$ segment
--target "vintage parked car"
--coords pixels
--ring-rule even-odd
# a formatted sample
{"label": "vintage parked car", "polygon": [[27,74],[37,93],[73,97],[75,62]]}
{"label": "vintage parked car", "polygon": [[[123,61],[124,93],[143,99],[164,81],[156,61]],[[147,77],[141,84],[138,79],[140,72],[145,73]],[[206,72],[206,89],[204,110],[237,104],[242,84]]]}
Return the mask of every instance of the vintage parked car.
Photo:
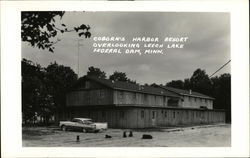
{"label": "vintage parked car", "polygon": [[65,131],[69,129],[76,130],[80,130],[85,133],[86,132],[97,132],[105,130],[109,127],[108,126],[106,122],[102,123],[98,123],[92,122],[92,119],[88,118],[73,118],[72,121],[61,121],[60,120],[59,125],[61,129],[61,130]]}

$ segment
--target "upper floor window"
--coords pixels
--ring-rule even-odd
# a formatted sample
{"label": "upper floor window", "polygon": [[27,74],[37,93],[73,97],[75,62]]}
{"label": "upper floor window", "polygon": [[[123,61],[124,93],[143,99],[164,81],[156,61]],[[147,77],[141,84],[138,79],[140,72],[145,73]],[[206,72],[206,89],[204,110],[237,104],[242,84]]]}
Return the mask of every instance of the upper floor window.
{"label": "upper floor window", "polygon": [[104,90],[100,90],[100,95],[99,93],[100,98],[104,98],[105,93]]}
{"label": "upper floor window", "polygon": [[136,93],[133,93],[133,98],[135,101],[136,97]]}
{"label": "upper floor window", "polygon": [[90,93],[86,93],[85,96],[86,96],[86,100],[87,104],[90,104],[90,100],[91,96],[90,98]]}
{"label": "upper floor window", "polygon": [[123,99],[123,92],[121,91],[120,90],[118,94],[119,96],[118,95],[119,99]]}
{"label": "upper floor window", "polygon": [[124,118],[124,114],[125,116],[124,112],[125,111],[120,111],[120,118]]}
{"label": "upper floor window", "polygon": [[168,106],[173,106],[177,107],[179,104],[179,100],[178,99],[174,99],[170,98],[172,99],[168,99],[168,104],[167,102]]}
{"label": "upper floor window", "polygon": [[87,81],[85,83],[85,88],[88,89],[90,88],[90,83],[91,82]]}
{"label": "upper floor window", "polygon": [[152,119],[155,119],[155,111],[152,111]]}
{"label": "upper floor window", "polygon": [[142,95],[144,96],[144,101],[147,101],[147,94]]}
{"label": "upper floor window", "polygon": [[142,110],[141,113],[141,118],[144,118],[144,110]]}

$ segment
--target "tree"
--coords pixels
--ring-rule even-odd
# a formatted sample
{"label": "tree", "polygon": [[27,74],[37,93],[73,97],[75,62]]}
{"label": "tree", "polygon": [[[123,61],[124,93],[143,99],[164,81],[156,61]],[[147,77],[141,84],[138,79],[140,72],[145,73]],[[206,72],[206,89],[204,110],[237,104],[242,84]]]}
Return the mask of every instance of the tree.
{"label": "tree", "polygon": [[21,35],[22,41],[27,42],[33,47],[36,47],[40,49],[47,49],[51,52],[55,51],[54,50],[54,44],[58,42],[60,39],[55,40],[55,37],[60,33],[62,34],[66,32],[77,32],[79,36],[85,36],[85,38],[90,38],[91,34],[89,31],[90,30],[90,26],[83,24],[74,28],[70,29],[64,24],[58,24],[56,23],[56,19],[57,17],[61,19],[65,13],[64,11],[25,11],[21,13]]}
{"label": "tree", "polygon": [[190,81],[190,88],[195,91],[206,94],[207,95],[211,94],[211,82],[208,75],[206,74],[205,70],[204,70],[199,69],[195,70],[192,76],[189,81]]}
{"label": "tree", "polygon": [[181,80],[172,80],[172,81],[167,83],[166,86],[177,88],[184,89],[184,82]]}
{"label": "tree", "polygon": [[47,68],[43,68],[39,65],[25,59],[23,59],[22,62],[22,110],[23,118],[24,122],[30,121],[35,122],[37,115],[43,118],[46,125],[50,118],[54,115],[56,111],[65,108],[66,102],[66,94],[67,92],[77,79],[77,76],[71,68],[60,65],[56,63],[51,63]]}
{"label": "tree", "polygon": [[55,105],[57,109],[57,110],[61,110],[65,108],[66,104],[66,94],[77,80],[77,75],[70,67],[62,66],[64,65],[59,65],[55,62],[47,66],[46,71],[46,83],[49,88],[49,93],[54,97],[55,101]]}
{"label": "tree", "polygon": [[[185,89],[187,90],[191,89],[197,92],[199,92],[215,98],[214,102],[213,103],[213,108],[216,109],[222,109],[226,110],[226,120],[227,122],[231,122],[231,75],[226,73],[221,75],[218,78],[217,76],[210,79],[206,73],[205,70],[198,69],[194,71],[194,72],[190,79],[188,78],[184,79],[184,83],[182,80],[174,80],[166,84],[167,86],[171,86],[177,88]],[[183,85],[183,88],[180,87]]]}
{"label": "tree", "polygon": [[39,91],[36,92],[35,101],[36,99],[37,106],[38,108],[36,109],[35,116],[39,116],[43,119],[43,123],[47,125],[49,123],[49,119],[54,115],[55,111],[56,110],[54,97],[49,93],[48,89],[48,85],[45,83],[43,83],[40,88]]}
{"label": "tree", "polygon": [[27,123],[27,121],[35,122],[37,116],[41,116],[45,118],[47,121],[54,111],[54,101],[53,97],[49,94],[47,85],[46,84],[44,79],[45,77],[45,72],[43,68],[39,65],[25,59],[23,59],[22,62],[22,113],[24,122]]}
{"label": "tree", "polygon": [[226,120],[227,122],[231,122],[231,75],[227,73],[223,74],[218,77],[217,76],[212,78],[211,77],[212,87],[212,93],[211,95],[215,98],[214,103],[214,108],[217,109],[225,109],[226,111]]}
{"label": "tree", "polygon": [[105,79],[106,77],[106,73],[105,72],[100,70],[99,68],[96,68],[92,66],[88,68],[87,76],[89,76]]}
{"label": "tree", "polygon": [[117,71],[116,71],[111,75],[109,77],[110,80],[119,81],[132,83],[136,83],[136,81],[134,81],[128,78],[126,74],[126,73],[121,72]]}

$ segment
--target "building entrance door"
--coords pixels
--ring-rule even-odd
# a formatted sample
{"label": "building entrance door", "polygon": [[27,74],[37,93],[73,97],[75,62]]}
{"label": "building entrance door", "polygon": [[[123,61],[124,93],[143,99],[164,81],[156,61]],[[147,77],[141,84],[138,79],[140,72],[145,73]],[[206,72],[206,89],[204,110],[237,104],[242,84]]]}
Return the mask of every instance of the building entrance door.
{"label": "building entrance door", "polygon": [[152,124],[152,127],[156,127],[156,111],[152,111],[152,116],[151,120]]}

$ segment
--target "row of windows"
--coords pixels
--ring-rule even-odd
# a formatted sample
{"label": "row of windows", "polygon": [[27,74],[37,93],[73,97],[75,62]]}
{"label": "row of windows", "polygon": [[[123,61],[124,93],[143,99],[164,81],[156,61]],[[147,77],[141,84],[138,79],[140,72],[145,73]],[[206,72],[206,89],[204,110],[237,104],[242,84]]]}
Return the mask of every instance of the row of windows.
{"label": "row of windows", "polygon": [[[208,101],[207,99],[197,98],[195,96],[194,99],[195,103],[198,99],[199,100],[202,102],[203,102],[207,103]],[[124,95],[124,92],[123,91],[119,91],[118,97],[120,98],[118,99],[123,99]],[[85,83],[85,88],[88,89],[90,88],[90,83],[91,82],[87,81]],[[100,90],[100,98],[104,98],[104,94],[105,96],[104,90]],[[146,102],[148,98],[148,95],[146,94],[144,94],[143,97]],[[136,99],[136,93],[133,93],[133,99]],[[167,101],[166,97],[164,97],[164,103],[168,102]],[[193,97],[189,97],[188,96],[188,100],[191,101],[191,98],[193,98]],[[155,101],[156,100],[156,96],[154,96]]]}
{"label": "row of windows", "polygon": [[[124,97],[124,92],[120,91],[118,94],[118,98],[121,99],[125,98]],[[133,99],[136,99],[136,93],[133,93],[132,95]],[[147,98],[147,94],[142,95],[144,96],[144,100],[148,99]]]}
{"label": "row of windows", "polygon": [[[125,115],[124,111],[120,111],[119,113],[119,117],[122,118],[126,117],[125,116]],[[102,111],[102,118],[105,118],[106,116],[106,115],[105,111]]]}
{"label": "row of windows", "polygon": [[[203,118],[205,117],[205,113],[197,111],[197,112],[192,111],[191,114],[192,117]],[[123,111],[119,111],[118,116],[120,119],[124,119],[125,117],[125,112]],[[162,116],[167,117],[169,116],[167,115],[170,115],[170,111],[169,113],[165,110],[163,110],[161,111],[162,115]],[[175,118],[177,117],[175,116],[180,114],[180,112],[178,111],[173,111],[171,112],[172,114],[173,115],[170,117]],[[152,111],[151,115],[151,119],[155,119],[157,114],[157,111]],[[142,110],[140,111],[141,115],[141,119],[144,119],[145,117],[145,110]],[[107,116],[105,111],[102,111],[101,113],[101,117],[103,118],[107,118],[105,117]],[[186,117],[188,118],[189,116],[187,110],[186,113],[187,114]],[[90,116],[90,113],[88,113],[88,116]]]}
{"label": "row of windows", "polygon": [[[205,103],[209,102],[209,100],[200,98],[194,98],[196,97],[192,98],[194,97],[188,97],[188,100],[191,101],[193,99],[196,103],[196,101],[200,100],[200,102],[205,102]],[[124,92],[120,91],[118,94],[119,99],[123,99],[124,97]],[[143,94],[143,100],[146,101],[148,100],[148,94]],[[167,97],[162,98],[164,99],[163,102],[166,103],[167,103],[168,100]],[[133,99],[136,99],[136,93],[133,93]],[[156,96],[154,96],[154,100],[156,100]]]}
{"label": "row of windows", "polygon": [[100,98],[104,98],[105,94],[105,91],[104,90],[100,90],[99,95]]}
{"label": "row of windows", "polygon": [[[156,111],[152,111],[152,119],[155,119],[156,115]],[[144,118],[145,114],[145,111],[143,109],[141,112],[141,118]]]}
{"label": "row of windows", "polygon": [[[123,99],[124,97],[124,92],[123,91],[119,91],[118,96],[119,99]],[[143,94],[143,100],[146,101],[148,100],[148,96],[150,95],[147,94]],[[133,93],[132,95],[133,99],[136,99],[137,96],[136,93]],[[167,97],[164,97],[164,103],[167,102]],[[158,96],[154,96],[154,100],[156,101],[157,97]]]}
{"label": "row of windows", "polygon": [[[207,103],[209,101],[206,99],[198,98],[194,97],[194,100],[195,102],[199,100],[201,101],[199,102],[203,102]],[[193,97],[188,97],[188,99],[190,102]]]}
{"label": "row of windows", "polygon": [[[204,117],[205,114],[202,112],[191,112],[192,117],[196,116],[197,117]],[[164,114],[164,117],[167,117],[168,113],[167,115],[167,111],[162,110],[161,112],[163,116]],[[141,118],[144,118],[145,116],[145,111],[143,110],[141,110]],[[173,114],[172,117],[175,118],[177,113],[178,115],[179,113],[180,112],[173,111],[172,114]],[[152,111],[152,118],[153,120],[156,116],[156,111]],[[188,119],[189,115],[188,112],[186,110],[186,116]]]}

